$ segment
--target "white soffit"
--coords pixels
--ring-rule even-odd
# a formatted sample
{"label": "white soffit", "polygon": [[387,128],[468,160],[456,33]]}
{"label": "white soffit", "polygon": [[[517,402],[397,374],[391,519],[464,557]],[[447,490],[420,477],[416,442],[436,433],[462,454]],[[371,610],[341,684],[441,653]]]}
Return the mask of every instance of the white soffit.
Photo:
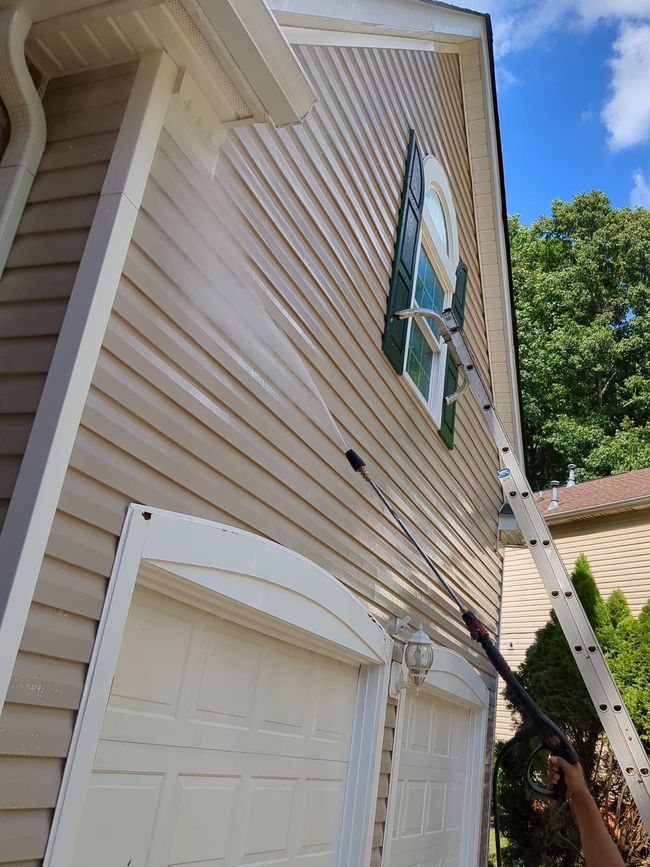
{"label": "white soffit", "polygon": [[[221,123],[234,124],[271,119],[278,125],[297,122],[306,114],[316,98],[292,50],[263,0],[124,0],[98,4],[88,0],[54,0],[47,4],[36,4],[41,9],[27,41],[27,54],[46,77],[55,77],[99,66],[128,61],[148,52],[165,50],[180,69],[186,70],[200,88]],[[43,17],[43,6],[48,9],[48,18]],[[53,9],[61,10],[59,15],[51,16]],[[35,3],[24,0],[26,8]]]}

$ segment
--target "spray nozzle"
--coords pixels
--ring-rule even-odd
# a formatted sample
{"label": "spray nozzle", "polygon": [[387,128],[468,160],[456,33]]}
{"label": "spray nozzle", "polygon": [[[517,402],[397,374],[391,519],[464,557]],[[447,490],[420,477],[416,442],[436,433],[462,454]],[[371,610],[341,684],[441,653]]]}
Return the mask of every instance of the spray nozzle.
{"label": "spray nozzle", "polygon": [[345,454],[348,461],[355,472],[359,472],[363,470],[366,466],[366,465],[362,458],[353,450],[349,448]]}

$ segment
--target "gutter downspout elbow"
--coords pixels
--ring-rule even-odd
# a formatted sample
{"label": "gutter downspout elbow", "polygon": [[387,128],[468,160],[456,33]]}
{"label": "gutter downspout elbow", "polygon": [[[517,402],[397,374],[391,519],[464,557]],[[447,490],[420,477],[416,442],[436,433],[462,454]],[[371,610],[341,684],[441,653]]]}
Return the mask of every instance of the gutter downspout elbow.
{"label": "gutter downspout elbow", "polygon": [[25,57],[25,41],[33,22],[22,8],[11,8],[0,11],[0,94],[9,116],[10,124],[10,138],[0,164],[0,277],[3,272],[30,191],[44,151],[46,139],[46,122],[41,100],[28,69]]}

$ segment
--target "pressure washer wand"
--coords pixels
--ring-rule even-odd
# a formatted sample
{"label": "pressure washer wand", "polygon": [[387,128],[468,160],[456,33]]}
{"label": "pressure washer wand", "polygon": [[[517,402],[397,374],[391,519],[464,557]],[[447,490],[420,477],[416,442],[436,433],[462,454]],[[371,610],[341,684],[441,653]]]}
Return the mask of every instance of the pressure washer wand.
{"label": "pressure washer wand", "polygon": [[486,627],[482,622],[462,601],[421,546],[390,501],[372,478],[362,458],[351,449],[346,452],[346,457],[352,468],[368,482],[403,532],[423,558],[440,584],[458,607],[472,639],[480,644],[494,668],[508,686],[520,710],[542,742],[540,748],[533,753],[529,762],[527,774],[528,783],[537,793],[560,798],[563,794],[563,780],[552,790],[541,788],[532,778],[532,764],[539,750],[546,749],[574,764],[580,761],[573,747],[559,727],[542,712],[518,681],[508,664],[492,640]]}
{"label": "pressure washer wand", "polygon": [[449,584],[423,549],[411,532],[399,514],[394,508],[382,491],[372,478],[364,462],[357,453],[350,449],[345,454],[354,471],[359,473],[370,485],[381,500],[403,532],[426,562],[438,581],[460,609],[461,613],[465,612],[466,608],[455,591]]}

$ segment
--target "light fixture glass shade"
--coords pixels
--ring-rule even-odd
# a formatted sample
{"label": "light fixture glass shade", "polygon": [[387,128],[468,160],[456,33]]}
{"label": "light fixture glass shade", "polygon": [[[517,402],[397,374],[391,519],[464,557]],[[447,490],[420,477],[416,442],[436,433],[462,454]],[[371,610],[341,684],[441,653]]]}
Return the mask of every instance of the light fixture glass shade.
{"label": "light fixture glass shade", "polygon": [[418,687],[423,683],[428,673],[432,668],[434,657],[434,646],[429,636],[423,631],[421,623],[418,630],[411,635],[406,646],[404,654],[404,658],[411,682]]}

